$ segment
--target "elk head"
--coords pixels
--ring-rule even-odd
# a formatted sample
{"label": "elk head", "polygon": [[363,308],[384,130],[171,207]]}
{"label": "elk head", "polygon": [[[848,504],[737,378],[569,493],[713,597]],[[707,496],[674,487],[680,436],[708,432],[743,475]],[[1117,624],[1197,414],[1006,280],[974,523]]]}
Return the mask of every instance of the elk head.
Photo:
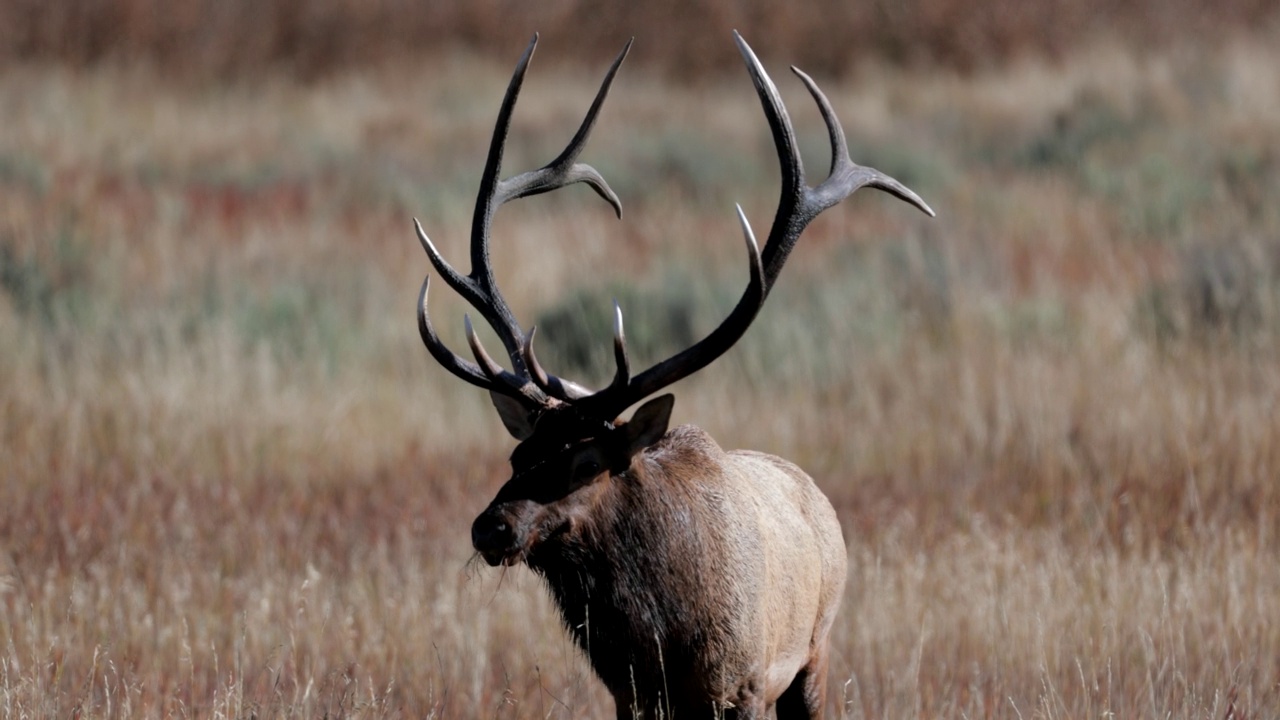
{"label": "elk head", "polygon": [[544,540],[558,549],[577,540],[576,533],[593,522],[590,514],[600,503],[603,485],[624,476],[636,454],[652,445],[665,434],[675,397],[667,393],[643,405],[628,422],[609,423],[575,413],[569,405],[558,410],[562,417],[546,418],[546,431],[531,433],[511,455],[513,474],[488,507],[472,524],[473,546],[490,565],[510,565],[523,560],[537,568]]}

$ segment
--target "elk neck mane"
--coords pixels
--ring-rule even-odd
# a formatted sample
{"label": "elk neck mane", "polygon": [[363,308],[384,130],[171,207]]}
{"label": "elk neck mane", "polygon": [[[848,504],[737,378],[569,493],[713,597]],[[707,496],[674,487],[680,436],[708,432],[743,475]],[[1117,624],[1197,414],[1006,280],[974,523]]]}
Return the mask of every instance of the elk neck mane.
{"label": "elk neck mane", "polygon": [[[722,564],[728,544],[726,536],[731,530],[722,484],[716,482],[726,454],[710,435],[694,425],[683,425],[670,430],[659,442],[634,457],[629,469],[605,482],[582,526],[560,543],[528,558],[530,568],[543,576],[559,608],[563,622],[612,689],[614,679],[659,666],[661,653],[705,652],[718,634],[700,620],[712,621],[713,613],[689,599],[709,596],[721,605],[742,601],[737,590],[728,580]],[[688,627],[705,629],[692,637],[686,636]]]}

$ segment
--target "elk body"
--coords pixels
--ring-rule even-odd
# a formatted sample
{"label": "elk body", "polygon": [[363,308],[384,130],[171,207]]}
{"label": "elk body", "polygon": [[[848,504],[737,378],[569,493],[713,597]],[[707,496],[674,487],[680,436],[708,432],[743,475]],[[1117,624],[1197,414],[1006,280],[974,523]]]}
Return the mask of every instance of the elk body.
{"label": "elk body", "polygon": [[422,286],[418,307],[419,330],[430,354],[453,374],[488,391],[505,426],[519,442],[511,456],[512,475],[472,525],[472,545],[490,565],[525,564],[545,579],[568,629],[614,697],[619,718],[757,718],[776,705],[779,719],[822,716],[830,632],[845,582],[846,550],[835,511],[810,478],[794,464],[764,453],[722,450],[708,434],[693,426],[668,427],[674,399],[669,393],[649,399],[624,422],[622,412],[714,361],[742,336],[763,304],[795,242],[811,219],[865,185],[885,190],[932,215],[932,210],[912,191],[886,175],[850,161],[843,132],[825,96],[807,76],[795,69],[818,105],[828,129],[833,155],[829,176],[815,187],[807,186],[790,121],[774,85],[744,40],[734,35],[759,96],[777,148],[783,180],[779,206],[763,252],[739,207],[751,275],[746,291],[728,317],[701,341],[637,375],[631,374],[620,309],[615,305],[613,382],[596,392],[546,372],[533,353],[534,328],[525,333],[497,288],[490,262],[489,237],[494,212],[505,202],[582,181],[622,213],[620,203],[599,172],[577,160],[630,43],[615,60],[579,130],[561,155],[541,169],[500,180],[501,159],[514,105],[537,40],[536,35],[519,62],[500,109],[473,219],[470,274],[463,275],[446,262],[417,224],[419,238],[437,272],[478,311],[500,336],[511,365],[505,369],[484,350],[467,318],[467,338],[475,362],[454,354],[439,340],[427,313],[428,280]]}

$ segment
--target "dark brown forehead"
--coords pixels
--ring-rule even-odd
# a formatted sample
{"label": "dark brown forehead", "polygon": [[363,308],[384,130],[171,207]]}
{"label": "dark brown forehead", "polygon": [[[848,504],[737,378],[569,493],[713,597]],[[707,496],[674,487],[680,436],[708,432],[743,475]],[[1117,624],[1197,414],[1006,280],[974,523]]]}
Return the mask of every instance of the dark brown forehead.
{"label": "dark brown forehead", "polygon": [[537,420],[533,434],[517,446],[512,453],[510,460],[513,469],[520,469],[545,460],[575,444],[586,442],[605,436],[615,428],[612,423],[581,415],[570,407],[550,409]]}

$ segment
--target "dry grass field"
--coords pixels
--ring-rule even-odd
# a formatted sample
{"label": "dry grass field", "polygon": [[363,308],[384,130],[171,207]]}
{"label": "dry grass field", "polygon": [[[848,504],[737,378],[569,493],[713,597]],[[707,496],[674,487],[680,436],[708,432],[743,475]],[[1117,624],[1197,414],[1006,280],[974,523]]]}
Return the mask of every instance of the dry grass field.
{"label": "dry grass field", "polygon": [[[141,66],[7,65],[0,79],[0,717],[596,718],[612,712],[611,702],[561,628],[538,581],[524,569],[492,570],[471,560],[468,525],[503,480],[510,442],[484,396],[432,363],[418,340],[412,310],[427,262],[411,231],[416,215],[448,257],[461,261],[488,133],[518,46],[503,56],[449,56],[430,66],[402,64],[299,83],[273,71],[228,82],[179,82]],[[829,716],[845,718],[1280,718],[1280,50],[1267,34],[1215,47],[1180,45],[1141,54],[1105,44],[1084,46],[1051,63],[1028,60],[963,75],[863,64],[853,76],[824,83],[852,139],[854,158],[897,176],[933,204],[936,221],[868,190],[826,214],[807,232],[762,317],[735,351],[677,388],[676,421],[700,424],[727,446],[773,451],[806,467],[832,499],[844,524],[852,571],[834,641]],[[744,71],[690,88],[624,69],[586,154],[623,198],[624,220],[581,187],[508,205],[494,230],[499,280],[524,323],[539,322],[543,360],[566,375],[597,381],[608,375],[608,301],[621,299],[636,362],[652,362],[718,321],[747,280],[732,202],[765,228],[776,203],[777,170],[765,123]],[[536,63],[517,112],[507,171],[544,163],[571,135],[611,54],[580,68]],[[765,53],[815,168],[825,167],[822,124],[782,55]],[[448,342],[462,348],[461,301],[438,288],[432,311]]]}
{"label": "dry grass field", "polygon": [[569,41],[541,47],[541,55],[579,63],[588,54],[610,54],[623,37],[634,35],[644,40],[629,62],[675,79],[737,69],[737,54],[716,40],[731,28],[738,28],[758,50],[784,57],[812,72],[843,75],[861,63],[887,59],[896,64],[976,69],[1027,56],[1060,57],[1089,39],[1102,36],[1139,50],[1165,49],[1186,42],[1217,42],[1244,28],[1275,27],[1280,20],[1275,0],[1036,0],[975,3],[958,0],[902,0],[863,2],[832,0],[780,3],[773,0],[651,0],[641,3],[611,3],[604,12],[594,0],[541,0],[533,4],[492,0],[176,0],[0,0],[0,61],[51,60],[86,68],[104,61],[152,61],[163,76],[187,78],[257,77],[266,69],[314,79],[409,58],[438,60],[460,47],[502,55],[521,45],[533,29]]}

